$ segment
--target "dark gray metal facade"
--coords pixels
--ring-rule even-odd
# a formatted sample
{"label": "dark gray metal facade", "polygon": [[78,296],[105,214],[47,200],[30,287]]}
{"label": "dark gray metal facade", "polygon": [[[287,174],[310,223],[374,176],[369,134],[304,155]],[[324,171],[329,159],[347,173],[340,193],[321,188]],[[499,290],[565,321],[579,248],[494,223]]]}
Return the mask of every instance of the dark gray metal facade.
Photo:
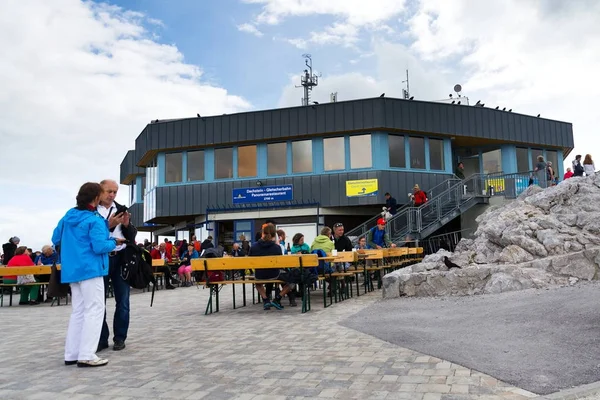
{"label": "dark gray metal facade", "polygon": [[136,176],[145,174],[145,169],[136,165],[135,154],[135,150],[129,150],[121,163],[120,170],[120,180],[121,184],[130,184],[134,181]]}
{"label": "dark gray metal facade", "polygon": [[[356,172],[318,175],[313,176],[260,179],[265,186],[272,185],[293,185],[294,202],[307,203],[318,202],[320,207],[333,207],[363,205],[375,205],[385,203],[384,194],[388,190],[401,204],[407,200],[407,194],[412,191],[413,184],[418,184],[426,191],[452,176],[445,174],[409,172],[380,171]],[[205,214],[207,208],[220,207],[233,207],[232,192],[234,188],[250,187],[256,181],[221,182],[174,186],[158,187],[156,202],[156,221],[161,222],[161,217],[187,216]],[[368,197],[346,197],[345,181],[350,180],[373,179],[378,178],[378,196]],[[293,209],[289,212],[293,214]]]}
{"label": "dark gray metal facade", "polygon": [[131,214],[131,221],[134,225],[135,226],[139,228],[144,226],[143,215],[144,215],[143,211],[143,203],[136,203],[132,205],[131,205],[128,210]]}
{"label": "dark gray metal facade", "polygon": [[250,112],[219,116],[165,121],[147,125],[136,140],[134,162],[138,165],[144,165],[150,156],[159,150],[188,148],[200,146],[212,146],[236,143],[266,141],[275,139],[334,134],[344,132],[379,130],[398,130],[410,133],[470,137],[533,145],[558,147],[568,152],[574,146],[572,124],[548,119],[480,107],[388,98],[375,98],[298,107]]}

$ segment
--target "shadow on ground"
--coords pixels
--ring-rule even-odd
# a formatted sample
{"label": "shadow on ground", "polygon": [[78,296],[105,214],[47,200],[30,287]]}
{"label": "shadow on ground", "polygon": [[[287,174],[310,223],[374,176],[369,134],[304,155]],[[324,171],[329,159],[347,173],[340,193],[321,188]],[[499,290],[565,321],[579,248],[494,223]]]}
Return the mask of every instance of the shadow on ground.
{"label": "shadow on ground", "polygon": [[397,345],[453,362],[482,372],[521,388],[540,394],[548,394],[559,390],[600,380],[600,283],[588,283],[572,287],[555,288],[548,290],[530,290],[493,295],[443,298],[406,298],[382,300],[341,322],[341,324]]}

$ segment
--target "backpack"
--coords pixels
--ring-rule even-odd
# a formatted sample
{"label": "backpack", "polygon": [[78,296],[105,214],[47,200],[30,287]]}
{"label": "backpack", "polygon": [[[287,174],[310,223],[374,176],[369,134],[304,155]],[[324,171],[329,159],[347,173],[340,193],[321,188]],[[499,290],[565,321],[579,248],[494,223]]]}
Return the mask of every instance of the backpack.
{"label": "backpack", "polygon": [[132,287],[138,289],[144,289],[151,283],[156,284],[151,265],[152,265],[152,260],[149,252],[146,250],[134,244],[127,244],[122,256],[123,258],[121,273],[122,278]]}
{"label": "backpack", "polygon": [[[223,249],[220,247],[216,248],[209,248],[204,251],[201,258],[218,258],[223,257]],[[210,281],[216,282],[225,280],[225,271],[208,271],[208,277]],[[203,271],[198,271],[201,275]]]}
{"label": "backpack", "polygon": [[[317,268],[317,273],[321,275],[326,274],[330,274],[334,272],[335,272],[331,266],[331,263],[323,261],[324,260],[319,260],[319,264]],[[317,254],[318,257],[327,257],[327,255],[325,251],[321,249],[316,249],[312,251],[312,254]]]}

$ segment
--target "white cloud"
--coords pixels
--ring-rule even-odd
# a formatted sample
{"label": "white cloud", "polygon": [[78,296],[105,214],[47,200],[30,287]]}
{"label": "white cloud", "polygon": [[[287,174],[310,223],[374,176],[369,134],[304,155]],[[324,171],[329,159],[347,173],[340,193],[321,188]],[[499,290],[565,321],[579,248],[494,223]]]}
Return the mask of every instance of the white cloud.
{"label": "white cloud", "polygon": [[247,3],[262,5],[262,10],[255,18],[255,24],[263,24],[276,25],[291,17],[304,17],[316,15],[326,15],[335,17],[337,21],[320,31],[311,31],[308,38],[295,38],[285,40],[299,48],[304,49],[308,44],[323,45],[340,45],[353,48],[360,39],[361,30],[382,31],[390,34],[394,32],[392,28],[384,23],[403,12],[405,8],[405,0],[372,0],[367,4],[362,0],[242,0]]}
{"label": "white cloud", "polygon": [[412,48],[422,58],[441,63],[456,63],[455,67],[464,77],[463,86],[468,93],[481,99],[489,106],[505,106],[519,112],[573,122],[576,142],[576,154],[590,152],[600,157],[600,137],[596,134],[600,118],[590,105],[600,104],[600,53],[593,50],[600,46],[600,25],[596,24],[600,16],[600,3],[595,1],[559,2],[516,1],[478,2],[466,1],[422,0],[419,9],[409,23],[414,42]]}
{"label": "white cloud", "polygon": [[245,23],[243,24],[237,25],[237,29],[242,32],[244,32],[252,34],[258,37],[262,37],[264,35],[261,31],[257,29],[255,25],[249,23]]}
{"label": "white cloud", "polygon": [[[230,113],[250,108],[250,104],[242,98],[228,94],[226,90],[203,82],[201,68],[184,62],[183,56],[175,46],[156,43],[144,28],[145,15],[126,11],[117,7],[73,0],[37,1],[8,0],[0,3],[0,47],[4,50],[0,62],[0,146],[2,154],[0,158],[0,186],[17,188],[9,195],[0,197],[0,241],[14,235],[20,236],[24,245],[38,247],[47,242],[51,234],[51,227],[74,202],[75,194],[82,183],[111,177],[118,180],[120,163],[128,150],[134,148],[134,140],[149,121],[154,119],[192,116],[199,112],[203,115]],[[119,193],[119,200],[126,202],[127,193]]]}

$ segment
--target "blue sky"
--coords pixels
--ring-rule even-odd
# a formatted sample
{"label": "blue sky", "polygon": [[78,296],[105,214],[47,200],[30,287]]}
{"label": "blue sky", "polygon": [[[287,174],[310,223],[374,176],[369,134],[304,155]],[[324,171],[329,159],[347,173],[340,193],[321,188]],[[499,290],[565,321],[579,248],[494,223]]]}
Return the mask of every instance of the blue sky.
{"label": "blue sky", "polygon": [[[572,122],[575,134],[575,153],[600,153],[600,117],[590,105],[600,104],[600,52],[592,50],[600,47],[600,3],[593,0],[539,2],[534,0],[452,0],[111,0],[107,2],[74,0],[7,0],[0,2],[0,88],[0,171],[0,188],[11,196],[0,196],[0,241],[17,234],[23,243],[38,248],[47,243],[58,220],[72,204],[80,184],[110,178],[119,180],[120,163],[146,124],[155,119],[217,114],[299,105],[303,92],[297,87],[304,65],[303,52],[312,54],[315,70],[323,74],[311,99],[326,103],[331,92],[338,92],[338,100],[375,97],[384,91],[388,97],[401,97],[406,68],[410,69],[410,93],[420,100],[445,99],[458,82],[474,104],[479,98],[489,107],[507,107],[516,112]],[[121,187],[118,199],[127,203],[127,187]]]}

